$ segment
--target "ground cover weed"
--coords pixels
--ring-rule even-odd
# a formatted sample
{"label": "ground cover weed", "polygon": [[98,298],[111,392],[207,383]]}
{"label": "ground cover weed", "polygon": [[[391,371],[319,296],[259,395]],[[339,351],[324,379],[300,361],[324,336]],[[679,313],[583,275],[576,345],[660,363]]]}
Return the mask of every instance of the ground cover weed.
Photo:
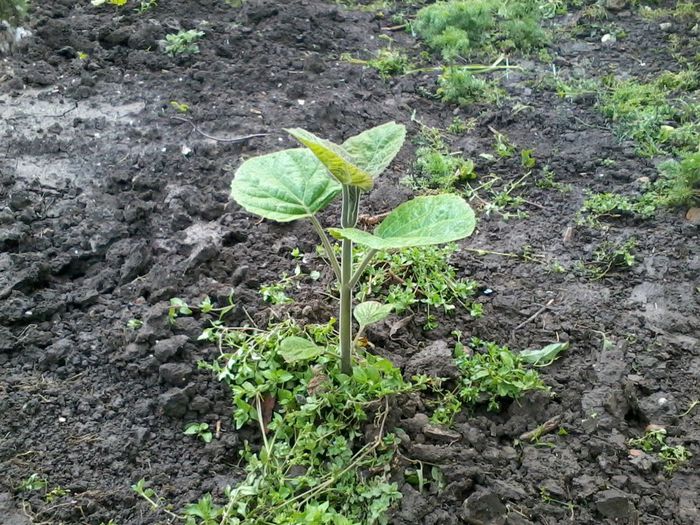
{"label": "ground cover weed", "polygon": [[187,54],[197,54],[200,50],[197,43],[204,35],[205,32],[193,29],[188,30],[182,30],[176,33],[167,34],[165,37],[165,52],[173,56]]}
{"label": "ground cover weed", "polygon": [[[429,247],[409,248],[389,253],[378,254],[375,265],[369,268],[360,283],[357,295],[359,301],[377,297],[394,306],[394,310],[398,315],[419,306],[425,308],[427,319],[424,328],[431,329],[436,327],[436,317],[431,312],[440,311],[444,313],[454,312],[457,307],[465,308],[474,318],[482,316],[482,304],[472,302],[478,286],[475,281],[457,277],[456,269],[449,262],[450,257],[458,251],[457,245],[449,244],[442,247]],[[358,251],[358,258],[362,257],[362,251]]]}
{"label": "ground cover weed", "polygon": [[[352,302],[353,290],[377,253],[410,247],[449,243],[470,235],[475,227],[474,213],[462,198],[449,194],[418,197],[402,204],[388,214],[372,233],[357,229],[361,193],[373,187],[375,178],[388,166],[402,146],[405,136],[405,127],[391,122],[363,132],[338,145],[296,127],[287,131],[307,148],[282,151],[246,160],[236,171],[231,187],[232,198],[248,211],[267,219],[284,222],[308,218],[320,238],[328,260],[337,280],[340,293],[339,321],[340,325],[340,350],[343,373],[352,374]],[[341,241],[341,258],[337,259],[330,239],[316,215],[340,194],[342,198],[340,227],[328,230],[333,238]],[[357,265],[353,265],[353,243],[367,248],[364,259]],[[296,338],[289,343],[309,351],[302,339]],[[325,349],[317,346],[316,353],[320,355]]]}
{"label": "ground cover weed", "polygon": [[4,20],[13,23],[17,23],[26,15],[27,9],[27,4],[26,0],[0,0],[0,21]]}
{"label": "ground cover weed", "polygon": [[493,104],[497,104],[507,95],[495,82],[478,77],[467,68],[455,66],[451,66],[444,69],[438,78],[438,85],[437,94],[443,102],[456,104],[462,106],[467,106],[474,103]]}
{"label": "ground cover weed", "polygon": [[663,462],[664,469],[667,473],[672,474],[692,457],[691,453],[682,445],[671,446],[667,442],[667,433],[665,428],[655,425],[649,425],[645,430],[644,436],[633,438],[628,441],[629,446],[641,449],[645,453],[657,455],[659,459]]}
{"label": "ground cover weed", "polygon": [[[263,444],[257,453],[248,445],[242,454],[247,463],[245,480],[234,488],[227,490],[227,504],[215,507],[207,496],[186,510],[186,514],[204,505],[215,523],[249,525],[273,521],[282,524],[314,523],[369,524],[385,523],[384,513],[400,496],[397,487],[389,478],[392,457],[398,441],[385,427],[390,397],[422,388],[421,380],[413,385],[403,380],[401,372],[385,359],[359,350],[351,376],[343,373],[337,353],[329,350],[320,355],[312,352],[303,355],[298,346],[285,344],[291,337],[302,337],[310,343],[332,348],[340,343],[334,319],[325,324],[299,326],[294,320],[271,323],[267,328],[211,326],[202,336],[219,347],[221,355],[212,363],[200,363],[201,367],[209,369],[230,387],[234,403],[234,419],[237,429],[249,422],[256,422],[260,427]],[[362,427],[371,424],[376,431],[368,443]]]}
{"label": "ground cover weed", "polygon": [[593,251],[592,255],[588,261],[578,261],[574,268],[579,274],[586,276],[594,280],[598,280],[604,278],[611,272],[616,270],[621,271],[628,270],[635,265],[636,259],[633,252],[637,244],[636,239],[632,238],[623,242],[615,241],[604,241]]}
{"label": "ground cover weed", "polygon": [[367,66],[376,70],[383,80],[396,76],[400,76],[408,73],[415,68],[409,58],[403,51],[389,47],[378,50],[374,58],[366,60],[355,58],[347,53],[341,54],[341,59],[349,63]]}
{"label": "ground cover weed", "polygon": [[601,113],[612,121],[620,138],[634,140],[637,145],[637,152],[642,156],[648,157],[664,154],[676,154],[696,150],[700,141],[700,104],[687,95],[700,88],[700,73],[693,70],[687,70],[676,73],[666,72],[653,80],[645,83],[634,80],[619,80],[612,78],[604,78],[604,84],[607,89],[603,91],[599,105]]}
{"label": "ground cover weed", "polygon": [[[563,347],[555,348],[556,353],[543,349],[540,353],[520,354],[511,351],[508,347],[474,338],[466,345],[460,341],[461,332],[454,332],[458,340],[455,346],[454,355],[455,362],[460,372],[460,378],[454,389],[445,391],[441,385],[437,386],[438,397],[431,418],[434,423],[450,426],[454,418],[464,407],[472,408],[481,403],[486,403],[488,411],[498,411],[504,399],[518,400],[527,392],[535,390],[547,390],[537,371],[528,367],[528,363],[540,366],[545,366],[551,363]],[[543,362],[533,361],[532,356],[541,357],[547,353]]]}
{"label": "ground cover weed", "polygon": [[412,28],[434,50],[440,53],[445,60],[449,61],[470,56],[473,52],[495,50],[509,51],[515,49],[526,52],[545,46],[548,40],[547,34],[540,25],[543,14],[539,2],[532,0],[511,0],[505,2],[501,0],[452,0],[439,2],[425,7],[418,12]]}

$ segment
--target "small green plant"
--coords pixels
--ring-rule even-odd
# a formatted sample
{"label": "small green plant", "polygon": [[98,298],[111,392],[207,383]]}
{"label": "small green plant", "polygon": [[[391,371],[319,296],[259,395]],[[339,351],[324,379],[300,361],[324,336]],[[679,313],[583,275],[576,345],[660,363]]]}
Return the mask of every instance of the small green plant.
{"label": "small green plant", "polygon": [[50,504],[63,497],[71,492],[59,486],[56,486],[45,494],[44,498],[45,502]]}
{"label": "small green plant", "polygon": [[455,357],[457,365],[462,375],[462,379],[457,394],[463,403],[473,404],[483,400],[488,401],[488,410],[500,410],[500,400],[504,398],[519,399],[525,392],[533,390],[548,390],[535,370],[526,368],[522,357],[512,352],[505,346],[501,346],[495,343],[483,341],[477,338],[472,338],[470,344],[471,352],[467,352],[465,346],[458,342],[455,348]]}
{"label": "small green plant", "polygon": [[536,166],[537,162],[534,156],[534,150],[530,149],[521,150],[521,166],[527,170],[532,170]]}
{"label": "small green plant", "polygon": [[612,271],[617,270],[627,270],[635,264],[636,260],[633,251],[637,244],[635,239],[630,239],[622,243],[609,241],[605,241],[598,246],[594,251],[590,260],[585,262],[579,260],[575,268],[579,273],[589,277],[594,280],[602,279]]}
{"label": "small green plant", "polygon": [[682,445],[671,446],[667,442],[667,433],[665,428],[655,425],[649,425],[645,431],[644,435],[638,438],[633,438],[629,440],[629,446],[639,448],[647,453],[656,453],[664,465],[664,470],[669,474],[673,473],[684,464],[692,457],[691,453]]}
{"label": "small green plant", "polygon": [[203,314],[214,313],[220,314],[217,321],[221,321],[224,316],[232,310],[235,306],[233,302],[233,290],[228,298],[228,305],[221,307],[216,307],[212,304],[211,299],[207,296],[200,302],[198,306],[194,306],[188,305],[182,298],[171,298],[168,310],[168,319],[171,324],[175,323],[178,316],[188,316],[193,314],[193,308]]}
{"label": "small green plant", "polygon": [[467,119],[466,121],[459,116],[455,116],[447,129],[448,132],[455,135],[460,135],[471,131],[475,129],[477,123],[476,119],[472,118]]}
{"label": "small green plant", "polygon": [[205,443],[209,443],[213,440],[213,435],[208,424],[203,422],[198,423],[194,422],[189,424],[185,427],[184,434],[191,436],[195,436]]}
{"label": "small green plant", "polygon": [[188,104],[184,103],[175,100],[171,100],[170,103],[171,107],[172,107],[179,113],[186,113],[190,110],[190,106]]}
{"label": "small green plant", "polygon": [[[285,222],[308,218],[320,238],[340,291],[340,307],[339,311],[341,368],[344,374],[351,374],[353,342],[352,329],[352,302],[353,290],[377,253],[409,247],[448,243],[469,236],[475,227],[474,213],[464,200],[456,195],[442,195],[418,197],[401,205],[387,215],[372,233],[357,229],[361,193],[371,189],[375,179],[390,163],[404,144],[405,127],[391,122],[363,132],[338,145],[296,127],[287,131],[307,149],[290,149],[246,160],[236,171],[231,187],[232,198],[248,211],[267,219]],[[329,229],[333,238],[341,240],[341,256],[339,262],[328,236],[315,215],[340,194],[342,194],[340,228]],[[357,265],[353,265],[353,247],[355,243],[367,248],[365,258]],[[288,344],[309,352],[308,343],[302,338],[292,338]],[[370,308],[354,309],[359,325],[368,324],[365,316]],[[319,355],[326,350],[319,346],[315,352]],[[382,319],[370,315],[369,319],[375,322]]]}
{"label": "small green plant", "polygon": [[200,50],[197,42],[204,36],[204,32],[202,31],[192,29],[187,31],[183,30],[176,33],[167,34],[165,38],[165,52],[173,56],[187,54],[197,54]]}
{"label": "small green plant", "polygon": [[536,186],[541,189],[549,189],[558,191],[563,192],[567,192],[571,190],[570,186],[556,181],[556,174],[549,166],[545,166],[542,170],[539,178],[535,182]]}
{"label": "small green plant", "polygon": [[492,131],[494,138],[494,148],[498,156],[502,158],[509,158],[513,156],[516,151],[516,147],[512,144],[507,136],[503,133],[493,130]]}
{"label": "small green plant", "polygon": [[378,50],[374,59],[365,60],[354,58],[348,54],[344,54],[340,57],[349,63],[363,65],[373,68],[378,72],[381,78],[385,80],[392,77],[403,75],[409,72],[413,67],[407,55],[400,50],[389,47]]}
{"label": "small green plant", "polygon": [[451,152],[445,138],[439,129],[423,125],[417,140],[419,146],[416,152],[416,161],[414,165],[414,172],[403,181],[415,190],[422,191],[439,190],[448,192],[454,190],[456,185],[476,178],[474,162],[461,156],[455,152]]}
{"label": "small green plant", "polygon": [[456,66],[451,66],[444,69],[438,79],[438,85],[437,94],[443,102],[457,104],[461,106],[466,106],[476,103],[490,104],[497,103],[505,96],[505,92],[493,82],[478,77],[467,68]]}
{"label": "small green plant", "polygon": [[143,14],[155,8],[158,4],[158,0],[140,0],[139,5],[136,10],[139,14]]}
{"label": "small green plant", "polygon": [[40,490],[47,488],[48,483],[45,478],[41,478],[37,473],[33,473],[26,479],[21,481],[17,488],[17,492],[28,492]]}
{"label": "small green plant", "polygon": [[127,321],[127,328],[131,329],[132,330],[137,330],[143,326],[143,321],[134,318]]}

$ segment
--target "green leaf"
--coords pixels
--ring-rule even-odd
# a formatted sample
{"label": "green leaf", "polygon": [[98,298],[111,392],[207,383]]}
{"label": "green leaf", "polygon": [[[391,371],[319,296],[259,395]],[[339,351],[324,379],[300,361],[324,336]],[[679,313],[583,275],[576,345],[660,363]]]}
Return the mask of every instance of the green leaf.
{"label": "green leaf", "polygon": [[340,185],[328,177],[323,164],[308,150],[301,148],[296,148],[252,158],[244,162],[237,170],[231,185],[231,197],[247,211],[265,218],[281,222],[287,222],[312,216],[329,204],[337,195],[341,189]]}
{"label": "green leaf", "polygon": [[353,163],[351,155],[340,146],[332,142],[318,137],[312,133],[300,128],[285,129],[291,135],[310,150],[325,166],[333,177],[340,183],[345,185],[356,186],[363,190],[367,191],[371,189],[373,185],[373,179],[371,175]]}
{"label": "green leaf", "polygon": [[361,326],[367,326],[382,321],[390,315],[394,308],[394,304],[385,304],[375,301],[367,301],[357,305],[354,310],[354,317]]}
{"label": "green leaf", "polygon": [[569,348],[569,342],[563,342],[561,343],[556,343],[548,345],[541,349],[522,350],[519,355],[523,362],[538,366],[546,366],[552,363],[558,356],[562,352]]}
{"label": "green leaf", "polygon": [[404,143],[406,132],[405,126],[392,121],[370,129],[346,140],[342,146],[345,151],[349,153],[355,164],[375,178],[385,170],[399,152]]}
{"label": "green leaf", "polygon": [[333,235],[342,237],[375,250],[386,250],[446,243],[458,240],[471,235],[475,227],[476,222],[473,210],[461,197],[453,194],[444,194],[433,196],[422,196],[402,204],[392,211],[377,228],[373,234],[353,228],[337,229],[330,230]]}
{"label": "green leaf", "polygon": [[292,363],[314,359],[323,353],[324,348],[319,346],[305,338],[294,336],[290,336],[281,341],[278,352],[287,363]]}

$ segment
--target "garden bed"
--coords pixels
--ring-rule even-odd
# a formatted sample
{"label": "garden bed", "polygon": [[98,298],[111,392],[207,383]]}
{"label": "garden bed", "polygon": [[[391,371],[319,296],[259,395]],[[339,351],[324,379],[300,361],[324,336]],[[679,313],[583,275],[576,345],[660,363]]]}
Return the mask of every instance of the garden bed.
{"label": "garden bed", "polygon": [[[228,199],[233,171],[248,157],[294,146],[282,128],[301,127],[337,142],[392,119],[408,126],[408,143],[365,201],[363,214],[382,214],[421,190],[403,180],[415,170],[416,144],[426,127],[446,130],[457,117],[471,127],[443,132],[451,149],[474,161],[475,182],[494,179],[492,192],[470,193],[478,228],[451,259],[459,277],[476,281],[481,318],[462,308],[438,317],[428,331],[426,311],[415,307],[414,318],[397,325],[398,315],[367,334],[374,350],[404,370],[439,375],[450,367],[456,332],[521,350],[563,341],[571,345],[554,363],[537,370],[552,392],[532,392],[492,413],[482,404],[457,414],[448,435],[432,430],[427,397],[416,395],[392,409],[391,425],[403,429],[400,456],[440,470],[419,487],[402,476],[407,462],[390,475],[403,496],[387,517],[394,524],[507,523],[602,523],[691,524],[700,522],[700,406],[700,321],[698,217],[687,207],[661,207],[649,218],[632,211],[591,217],[580,209],[591,194],[612,193],[638,199],[646,180],[658,180],[660,161],[673,155],[640,156],[637,142],[620,136],[600,109],[595,92],[557,93],[556,80],[617,78],[646,80],[698,66],[692,19],[642,17],[637,6],[610,11],[598,22],[574,8],[544,22],[555,34],[547,48],[552,61],[517,54],[494,77],[506,92],[497,103],[447,104],[433,97],[438,73],[427,69],[389,78],[340,56],[372,58],[389,37],[412,58],[426,47],[388,15],[317,0],[283,2],[247,0],[238,8],[221,1],[167,1],[145,12],[64,0],[32,7],[28,28],[33,34],[0,62],[0,270],[0,513],[4,524],[156,524],[170,521],[129,488],[143,478],[175,512],[209,492],[216,498],[245,477],[239,454],[246,441],[261,446],[257,426],[233,427],[231,393],[197,362],[214,360],[216,346],[196,340],[207,324],[206,316],[167,316],[173,296],[195,305],[208,295],[216,305],[236,304],[225,322],[234,325],[292,316],[302,323],[324,323],[337,309],[328,285],[331,274],[316,253],[317,240],[304,222],[284,224],[258,220]],[[320,271],[320,278],[291,293],[292,305],[269,306],[258,290],[295,270],[294,248],[308,255],[308,270]],[[692,455],[671,473],[654,453],[630,457],[630,440],[642,436],[650,423],[664,427],[669,445],[682,446]],[[198,53],[171,56],[158,48],[166,34],[192,29],[204,31]],[[182,433],[189,422],[206,422],[216,434],[209,444]],[[533,440],[520,437],[554,418],[556,429]],[[630,264],[608,258],[618,249],[626,249]],[[506,139],[514,155],[497,154]],[[697,85],[684,95],[697,102]],[[533,166],[520,151],[532,149]]]}

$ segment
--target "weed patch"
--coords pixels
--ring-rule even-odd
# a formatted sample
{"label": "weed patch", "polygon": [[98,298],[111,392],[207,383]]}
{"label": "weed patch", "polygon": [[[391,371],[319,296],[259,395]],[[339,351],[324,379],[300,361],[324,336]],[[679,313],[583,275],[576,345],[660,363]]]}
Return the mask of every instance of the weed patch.
{"label": "weed patch", "polygon": [[697,150],[700,139],[700,103],[690,95],[700,87],[700,74],[692,69],[676,73],[665,73],[649,83],[641,83],[635,80],[627,80],[605,79],[604,84],[609,90],[603,92],[599,105],[601,113],[612,121],[620,138],[635,140],[638,152],[641,156],[649,157],[665,154],[677,154]]}
{"label": "weed patch", "polygon": [[425,40],[432,50],[440,53],[445,60],[452,61],[458,58],[465,58],[478,51],[509,51],[516,50],[528,52],[543,47],[548,41],[548,35],[540,25],[543,13],[538,2],[534,0],[513,0],[505,2],[498,0],[451,0],[438,2],[420,10],[413,25],[414,31]]}

